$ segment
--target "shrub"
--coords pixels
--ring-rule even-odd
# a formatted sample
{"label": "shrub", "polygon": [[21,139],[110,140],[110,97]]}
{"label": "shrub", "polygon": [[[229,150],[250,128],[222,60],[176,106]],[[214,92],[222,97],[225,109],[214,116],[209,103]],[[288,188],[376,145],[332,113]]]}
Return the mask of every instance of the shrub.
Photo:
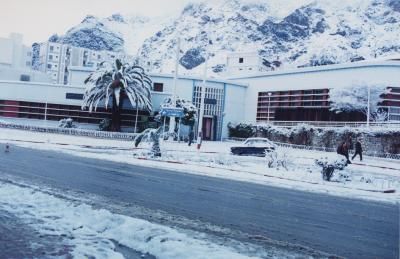
{"label": "shrub", "polygon": [[99,124],[99,130],[102,131],[110,131],[111,127],[111,120],[106,118],[104,119],[102,119]]}
{"label": "shrub", "polygon": [[315,160],[315,163],[322,168],[321,174],[322,173],[323,180],[328,181],[331,179],[335,170],[343,170],[347,165],[347,160],[344,158],[338,156],[332,159],[329,159],[326,157],[318,159]]}
{"label": "shrub", "polygon": [[279,153],[275,151],[273,152],[266,152],[266,156],[267,167],[270,168],[277,168],[275,169],[283,168],[286,170],[288,170],[289,159],[286,153],[285,152]]}
{"label": "shrub", "polygon": [[231,137],[243,138],[247,138],[252,137],[255,133],[254,125],[241,123],[237,124],[228,123],[228,129],[230,138]]}
{"label": "shrub", "polygon": [[74,126],[73,123],[73,119],[71,118],[63,118],[65,119],[61,119],[59,122],[59,125],[58,126],[62,128],[76,128],[75,124]]}

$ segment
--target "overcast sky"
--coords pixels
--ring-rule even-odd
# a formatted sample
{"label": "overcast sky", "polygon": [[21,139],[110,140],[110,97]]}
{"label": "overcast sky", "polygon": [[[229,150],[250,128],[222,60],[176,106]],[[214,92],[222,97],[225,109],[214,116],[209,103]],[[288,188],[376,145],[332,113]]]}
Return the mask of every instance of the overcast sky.
{"label": "overcast sky", "polygon": [[25,44],[29,45],[36,41],[40,42],[48,39],[48,37],[54,33],[63,34],[71,27],[81,22],[85,16],[89,14],[102,17],[109,16],[114,13],[131,14],[139,14],[147,16],[159,16],[181,11],[188,2],[195,2],[192,0],[0,0],[1,5],[0,16],[0,37],[7,37],[12,32],[17,32],[23,34]]}

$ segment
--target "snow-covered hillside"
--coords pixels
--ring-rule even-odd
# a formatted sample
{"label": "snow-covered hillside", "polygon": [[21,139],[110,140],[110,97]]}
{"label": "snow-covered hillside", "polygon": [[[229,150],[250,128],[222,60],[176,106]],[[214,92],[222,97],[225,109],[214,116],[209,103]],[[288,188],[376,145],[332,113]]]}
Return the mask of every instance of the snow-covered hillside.
{"label": "snow-covered hillside", "polygon": [[201,66],[208,51],[210,58],[209,67],[216,75],[224,69],[227,54],[234,52],[257,52],[262,59],[264,70],[280,65],[286,68],[332,64],[361,60],[390,55],[400,52],[400,0],[354,0],[350,1],[308,0],[295,1],[291,0],[221,0],[188,4],[177,17],[159,18],[147,18],[135,16],[124,16],[117,14],[107,18],[86,17],[82,23],[72,28],[64,36],[53,36],[51,40],[89,48],[119,51],[123,50],[132,55],[138,55],[145,66],[156,72],[171,72],[174,68],[176,38],[181,37],[181,69],[182,73],[201,74]]}

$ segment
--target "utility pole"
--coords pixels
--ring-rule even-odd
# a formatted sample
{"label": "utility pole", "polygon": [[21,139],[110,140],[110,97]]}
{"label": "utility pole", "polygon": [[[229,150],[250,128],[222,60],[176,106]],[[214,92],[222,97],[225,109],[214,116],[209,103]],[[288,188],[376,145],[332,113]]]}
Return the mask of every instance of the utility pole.
{"label": "utility pole", "polygon": [[369,129],[370,123],[370,85],[366,86],[368,87],[367,102],[367,126]]}
{"label": "utility pole", "polygon": [[[177,81],[179,64],[180,46],[180,39],[178,36],[177,40],[176,53],[176,57],[175,70],[173,84],[172,106],[173,107],[175,108],[176,106],[176,95]],[[170,117],[169,129],[169,133],[172,134],[174,132],[175,126],[175,117]]]}
{"label": "utility pole", "polygon": [[201,87],[201,93],[200,100],[201,98],[200,105],[200,110],[198,127],[197,146],[197,148],[199,151],[201,146],[203,134],[202,130],[204,113],[204,106],[206,85],[207,67],[207,63],[208,57],[206,57],[206,59],[204,63],[204,66],[203,79]]}

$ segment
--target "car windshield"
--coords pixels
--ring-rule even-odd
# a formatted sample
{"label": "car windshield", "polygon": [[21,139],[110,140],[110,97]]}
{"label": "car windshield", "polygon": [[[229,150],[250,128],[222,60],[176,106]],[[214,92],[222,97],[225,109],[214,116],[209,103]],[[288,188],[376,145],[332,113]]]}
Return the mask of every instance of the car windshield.
{"label": "car windshield", "polygon": [[265,139],[250,139],[246,140],[244,144],[246,145],[253,146],[258,146],[262,145],[264,146],[269,145],[271,144],[269,140]]}

